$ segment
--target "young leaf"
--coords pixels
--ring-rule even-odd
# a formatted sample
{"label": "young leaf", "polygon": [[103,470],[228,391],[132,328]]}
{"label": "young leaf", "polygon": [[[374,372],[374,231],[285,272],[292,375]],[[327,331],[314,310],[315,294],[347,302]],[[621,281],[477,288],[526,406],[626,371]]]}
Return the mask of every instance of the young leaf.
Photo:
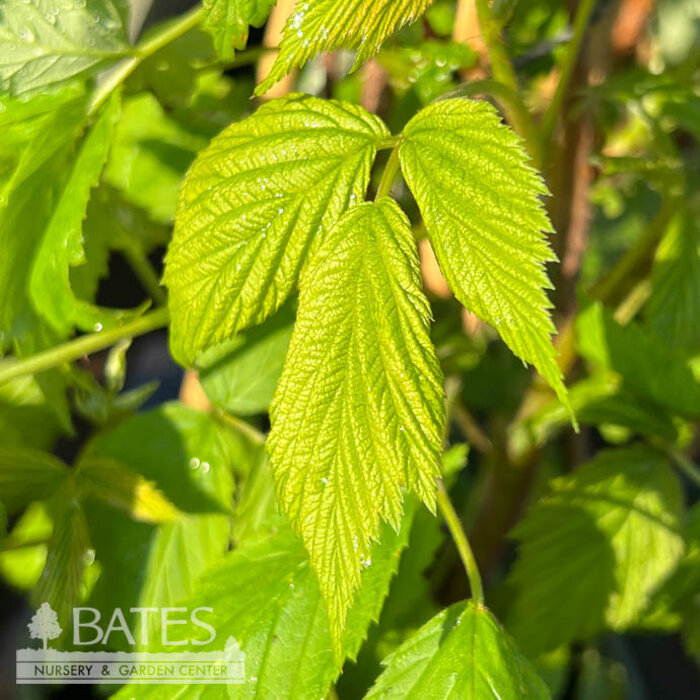
{"label": "young leaf", "polygon": [[456,297],[478,317],[494,326],[515,355],[534,366],[555,390],[561,401],[568,406],[567,396],[550,337],[555,331],[549,312],[551,305],[544,290],[551,287],[545,268],[546,263],[555,259],[544,233],[553,229],[538,198],[548,192],[542,181],[527,163],[527,155],[514,132],[502,124],[495,110],[487,102],[462,99],[448,99],[431,105],[417,114],[406,126],[399,152],[403,174],[418,203],[440,267]]}
{"label": "young leaf", "polygon": [[170,521],[177,517],[179,513],[156,486],[120,462],[106,458],[94,458],[81,461],[76,470],[76,484],[84,493],[108,504],[121,509],[128,513],[131,518],[142,522],[157,523]]}
{"label": "young leaf", "polygon": [[60,0],[5,0],[0,5],[0,91],[10,91],[15,94],[43,89],[102,66],[108,61],[117,59],[126,54],[128,47],[123,19],[112,0],[92,0],[66,3]]}
{"label": "young leaf", "polygon": [[302,536],[328,607],[331,629],[336,649],[342,637],[345,616],[359,582],[362,565],[369,560],[371,541],[377,537],[381,518],[397,525],[400,520],[403,488],[416,493],[433,510],[435,503],[435,480],[438,475],[444,409],[441,372],[428,333],[430,310],[421,290],[417,256],[408,220],[392,199],[384,199],[352,208],[326,237],[302,280],[299,308],[288,355],[271,410],[272,430],[268,443],[280,506],[286,511],[295,531]]}
{"label": "young leaf", "polygon": [[108,323],[108,312],[100,310],[83,300],[76,298],[70,284],[70,268],[86,262],[82,229],[82,222],[85,217],[91,189],[96,186],[109,151],[114,127],[119,115],[119,99],[116,95],[106,106],[89,132],[82,145],[44,233],[35,258],[30,280],[30,294],[36,308],[60,334],[67,334],[75,324],[83,330],[91,331]]}
{"label": "young leaf", "polygon": [[0,452],[0,499],[10,513],[12,513],[25,507],[32,501],[45,499],[54,494],[71,472],[66,465],[58,459],[47,453],[24,447],[1,447]]}
{"label": "young leaf", "polygon": [[683,350],[691,354],[697,354],[700,350],[700,227],[689,212],[680,212],[673,219],[657,251],[652,278],[652,292],[649,304],[649,323],[659,337],[667,343],[670,348]]}
{"label": "young leaf", "polygon": [[171,348],[176,359],[190,365],[199,352],[231,336],[247,326],[260,323],[281,305],[293,288],[312,245],[317,245],[346,208],[355,200],[364,196],[378,140],[389,135],[381,121],[358,106],[299,95],[295,95],[266,103],[254,115],[225,129],[195,160],[182,189],[173,240],[168,251],[164,280],[170,290],[171,328]]}
{"label": "young leaf", "polygon": [[647,605],[651,593],[673,570],[683,553],[684,545],[679,526],[682,505],[679,482],[662,455],[643,445],[604,452],[572,474],[552,481],[550,493],[534,506],[513,533],[522,544],[511,581],[518,588],[513,611],[513,631],[527,652],[536,653],[552,649],[563,643],[592,635],[605,626],[618,630],[626,629]]}
{"label": "young leaf", "polygon": [[501,700],[548,700],[550,696],[548,689],[527,660],[519,652],[507,634],[488,610],[471,602],[454,605],[439,613],[382,662],[386,668],[366,697],[393,700],[413,698],[463,698],[471,700],[494,698]]}
{"label": "young leaf", "polygon": [[[212,623],[217,632],[216,649],[232,635],[246,654],[246,682],[242,685],[228,685],[227,696],[233,699],[256,697],[262,700],[292,700],[323,697],[341,669],[333,655],[328,620],[322,596],[301,543],[285,525],[274,537],[244,545],[230,553],[224,561],[208,571],[191,597],[181,603],[191,609],[201,606],[212,607],[215,618]],[[373,547],[373,565],[364,571],[356,603],[349,613],[348,631],[343,641],[343,657],[354,659],[370,624],[376,620],[399,562],[400,551],[406,546],[413,512],[408,510],[398,534],[386,525],[380,542]],[[195,685],[161,686],[158,693],[135,686],[127,686],[115,697],[157,700],[176,697],[182,700],[199,700],[202,686]],[[177,638],[177,629],[171,636]]]}
{"label": "young leaf", "polygon": [[297,0],[294,11],[285,25],[279,54],[269,74],[257,87],[256,94],[263,94],[294,68],[303,64],[318,53],[329,51],[342,47],[357,50],[353,69],[358,67],[376,53],[386,38],[403,25],[413,21],[424,12],[433,0],[331,0]]}
{"label": "young leaf", "polygon": [[214,44],[218,57],[225,62],[234,59],[235,50],[242,50],[246,48],[250,26],[259,27],[263,25],[270,11],[276,0],[203,0],[203,6],[205,15],[204,26],[214,39]]}

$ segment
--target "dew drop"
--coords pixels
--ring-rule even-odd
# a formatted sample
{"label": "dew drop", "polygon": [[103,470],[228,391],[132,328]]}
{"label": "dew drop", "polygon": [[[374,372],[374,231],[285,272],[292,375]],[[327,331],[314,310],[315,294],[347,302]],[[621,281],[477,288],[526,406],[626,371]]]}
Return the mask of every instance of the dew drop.
{"label": "dew drop", "polygon": [[102,331],[103,327],[102,323],[96,322],[93,327],[95,332],[99,332]]}
{"label": "dew drop", "polygon": [[202,473],[207,473],[210,471],[210,467],[209,463],[205,462],[202,462],[201,467]]}
{"label": "dew drop", "polygon": [[199,468],[200,466],[200,460],[195,457],[190,460],[189,465],[191,469],[195,470]]}

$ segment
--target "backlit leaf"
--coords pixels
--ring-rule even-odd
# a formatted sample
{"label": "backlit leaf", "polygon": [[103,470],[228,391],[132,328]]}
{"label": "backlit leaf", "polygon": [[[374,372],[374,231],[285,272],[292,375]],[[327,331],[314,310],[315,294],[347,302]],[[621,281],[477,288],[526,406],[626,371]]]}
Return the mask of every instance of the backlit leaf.
{"label": "backlit leaf", "polygon": [[399,152],[404,176],[419,205],[440,267],[455,295],[470,311],[496,328],[507,345],[519,358],[533,365],[554,389],[562,402],[568,405],[567,396],[550,337],[555,331],[549,312],[551,305],[544,290],[551,287],[544,265],[555,258],[544,233],[553,230],[539,198],[548,192],[536,171],[528,165],[525,151],[515,133],[502,124],[495,110],[487,102],[462,99],[448,99],[431,105],[417,114],[406,126]]}
{"label": "backlit leaf", "polygon": [[229,61],[234,57],[235,50],[242,50],[246,48],[250,25],[257,27],[262,26],[276,0],[202,0],[205,14],[204,26],[212,35],[217,53],[222,60]]}
{"label": "backlit leaf", "polygon": [[432,509],[435,504],[435,479],[440,474],[439,459],[444,408],[441,372],[427,331],[431,311],[421,290],[417,254],[408,220],[392,199],[385,198],[352,208],[328,235],[302,279],[299,308],[288,355],[271,410],[273,428],[268,441],[279,504],[286,511],[295,531],[302,536],[328,606],[331,628],[336,645],[341,641],[346,611],[359,584],[362,567],[370,559],[370,542],[378,536],[381,519],[399,524],[402,506],[402,488],[416,493]]}
{"label": "backlit leaf", "polygon": [[388,134],[380,120],[354,105],[297,95],[266,103],[252,116],[228,127],[198,156],[188,174],[181,195],[173,239],[167,254],[164,280],[170,290],[171,348],[177,359],[190,365],[200,351],[230,337],[245,327],[262,322],[282,304],[292,290],[306,258],[348,206],[364,196],[377,142]]}
{"label": "backlit leaf", "polygon": [[322,0],[297,0],[295,7],[285,26],[279,54],[269,74],[256,90],[256,94],[263,94],[278,81],[293,69],[303,64],[318,53],[341,48],[356,49],[355,69],[378,51],[381,45],[395,30],[419,17],[434,0]]}
{"label": "backlit leaf", "polygon": [[412,698],[424,698],[428,700],[442,700],[446,698],[463,698],[467,700],[548,700],[550,696],[548,689],[525,657],[520,654],[510,638],[490,612],[471,601],[455,605],[439,613],[382,662],[386,668],[366,697],[396,700]]}

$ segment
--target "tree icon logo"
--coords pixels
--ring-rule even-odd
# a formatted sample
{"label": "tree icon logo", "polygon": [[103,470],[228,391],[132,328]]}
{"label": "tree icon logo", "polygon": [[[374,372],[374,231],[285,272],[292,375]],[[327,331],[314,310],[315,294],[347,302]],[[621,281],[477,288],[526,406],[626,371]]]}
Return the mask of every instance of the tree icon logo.
{"label": "tree icon logo", "polygon": [[60,636],[62,629],[58,621],[57,614],[46,601],[40,607],[27,625],[30,633],[30,637],[34,639],[41,639],[43,642],[43,649],[47,650],[47,643],[49,639],[53,640]]}

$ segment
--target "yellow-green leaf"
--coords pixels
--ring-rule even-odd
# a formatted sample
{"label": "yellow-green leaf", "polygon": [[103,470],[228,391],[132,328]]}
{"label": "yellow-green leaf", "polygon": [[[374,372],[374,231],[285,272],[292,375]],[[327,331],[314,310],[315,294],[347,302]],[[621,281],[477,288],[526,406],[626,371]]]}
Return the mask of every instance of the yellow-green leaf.
{"label": "yellow-green leaf", "polygon": [[327,605],[332,635],[338,650],[348,607],[359,584],[362,567],[369,564],[371,541],[377,537],[382,518],[399,526],[404,489],[415,492],[429,507],[434,509],[444,411],[441,373],[428,332],[430,309],[421,290],[417,256],[408,220],[393,201],[384,197],[374,204],[363,204],[351,209],[328,235],[302,279],[299,308],[288,355],[272,408],[272,425],[269,446],[279,503],[305,544]]}
{"label": "yellow-green leaf", "polygon": [[441,270],[457,298],[473,313],[496,328],[507,345],[519,358],[533,365],[554,389],[562,402],[568,406],[567,394],[550,337],[555,331],[549,312],[551,305],[545,292],[551,285],[544,265],[555,258],[544,233],[553,230],[539,198],[548,192],[537,172],[527,164],[527,156],[516,134],[502,123],[494,108],[485,102],[465,99],[448,99],[431,105],[417,114],[406,126],[399,152],[403,174],[418,203]]}
{"label": "yellow-green leaf", "polygon": [[262,94],[294,68],[303,64],[318,53],[341,48],[356,49],[355,68],[375,54],[386,39],[397,29],[414,20],[423,13],[434,0],[324,0],[299,0],[285,26],[279,54],[269,74],[256,89],[256,94]]}
{"label": "yellow-green leaf", "polygon": [[267,103],[252,116],[225,129],[198,157],[188,173],[181,195],[173,239],[168,252],[164,279],[170,291],[171,329],[171,348],[177,360],[192,364],[198,353],[248,326],[258,324],[280,307],[292,290],[306,258],[347,207],[364,196],[378,141],[389,134],[381,121],[358,106],[301,95],[294,95]]}

